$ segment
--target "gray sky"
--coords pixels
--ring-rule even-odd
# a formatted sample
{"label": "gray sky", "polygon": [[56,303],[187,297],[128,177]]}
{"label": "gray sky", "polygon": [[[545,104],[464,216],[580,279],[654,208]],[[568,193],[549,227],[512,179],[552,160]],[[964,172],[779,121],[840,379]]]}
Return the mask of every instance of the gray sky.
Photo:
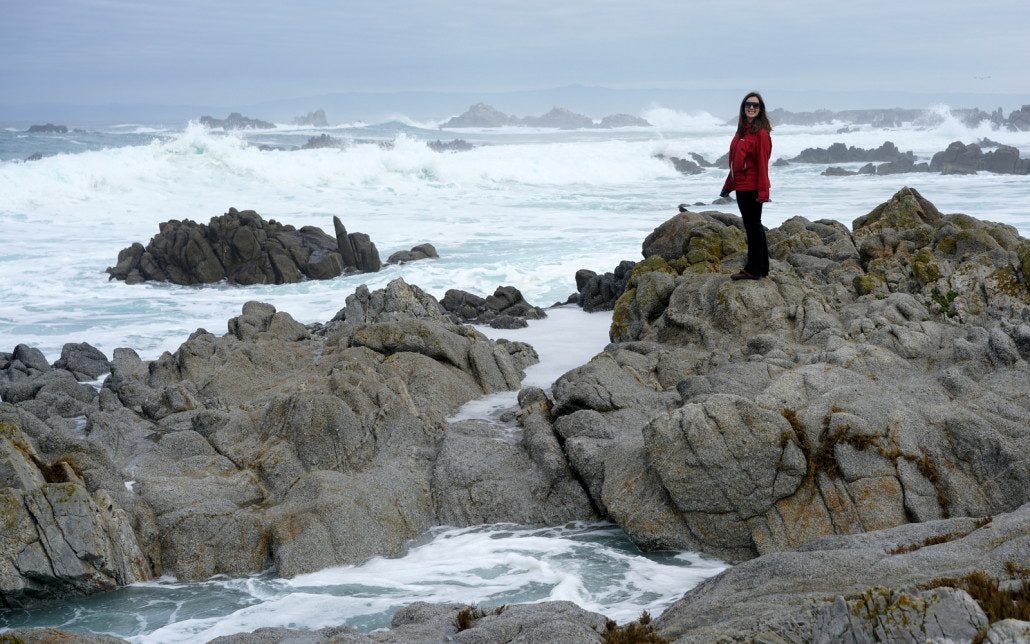
{"label": "gray sky", "polygon": [[575,83],[620,88],[722,89],[748,87],[786,91],[890,91],[1030,94],[1030,0],[940,0],[747,2],[743,1],[469,0],[230,1],[166,0],[0,0],[0,103],[144,103],[228,105],[337,92],[418,90],[479,91],[544,88]]}

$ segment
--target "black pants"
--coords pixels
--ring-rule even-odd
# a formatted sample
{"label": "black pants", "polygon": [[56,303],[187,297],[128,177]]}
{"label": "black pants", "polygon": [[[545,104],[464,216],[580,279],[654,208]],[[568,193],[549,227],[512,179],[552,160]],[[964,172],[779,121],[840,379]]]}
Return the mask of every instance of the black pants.
{"label": "black pants", "polygon": [[757,191],[741,191],[736,191],[738,207],[742,217],[746,235],[748,248],[747,259],[744,270],[757,277],[766,277],[769,272],[769,254],[765,230],[761,222],[761,217],[763,204],[757,200]]}

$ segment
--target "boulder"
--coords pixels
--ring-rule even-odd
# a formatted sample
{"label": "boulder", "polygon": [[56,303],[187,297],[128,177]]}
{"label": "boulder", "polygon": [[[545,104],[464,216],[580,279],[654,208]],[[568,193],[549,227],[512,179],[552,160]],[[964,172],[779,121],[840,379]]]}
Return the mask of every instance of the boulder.
{"label": "boulder", "polygon": [[213,283],[223,281],[238,285],[294,283],[306,279],[331,279],[345,272],[375,272],[381,265],[376,248],[363,233],[347,233],[339,219],[334,217],[335,239],[316,227],[306,226],[299,229],[270,220],[266,221],[254,211],[230,208],[227,214],[212,218],[207,225],[187,220],[171,220],[161,224],[159,233],[144,247],[137,242],[119,252],[117,265],[107,269],[111,279],[120,279],[130,283],[148,281],[165,281],[186,285]]}
{"label": "boulder", "polygon": [[613,114],[602,118],[597,127],[602,128],[640,127],[649,127],[653,125],[646,120],[637,116],[626,114]]}
{"label": "boulder", "polygon": [[342,140],[324,133],[319,135],[310,137],[299,149],[305,150],[327,148],[342,148],[346,147],[346,142]]}
{"label": "boulder", "polygon": [[456,289],[449,289],[440,303],[442,308],[453,322],[458,323],[487,324],[495,328],[522,328],[528,325],[527,320],[543,319],[547,316],[543,309],[529,304],[519,290],[512,286],[499,286],[492,295],[484,298]]}
{"label": "boulder", "polygon": [[111,364],[103,353],[98,349],[87,343],[67,343],[63,346],[60,358],[53,364],[54,368],[69,370],[79,381],[92,381],[107,373],[111,370]]}
{"label": "boulder", "polygon": [[577,272],[575,277],[577,292],[570,297],[569,301],[579,304],[585,311],[590,312],[613,309],[617,300],[625,290],[626,283],[635,263],[630,261],[623,261],[612,271],[600,275],[588,269],[581,269]]}
{"label": "boulder", "polygon": [[387,260],[386,264],[399,264],[431,258],[435,259],[440,258],[434,246],[428,243],[418,245],[407,251],[399,251],[391,254]]}

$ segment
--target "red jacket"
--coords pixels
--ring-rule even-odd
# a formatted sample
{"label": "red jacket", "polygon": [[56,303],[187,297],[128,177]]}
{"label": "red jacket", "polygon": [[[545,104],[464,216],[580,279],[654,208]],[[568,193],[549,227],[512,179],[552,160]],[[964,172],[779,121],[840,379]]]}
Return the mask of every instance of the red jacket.
{"label": "red jacket", "polygon": [[731,142],[729,156],[730,170],[723,187],[724,191],[758,191],[757,199],[762,202],[769,201],[770,182],[768,172],[768,164],[771,154],[772,145],[769,131],[762,129],[755,133],[748,129],[741,138],[735,134]]}

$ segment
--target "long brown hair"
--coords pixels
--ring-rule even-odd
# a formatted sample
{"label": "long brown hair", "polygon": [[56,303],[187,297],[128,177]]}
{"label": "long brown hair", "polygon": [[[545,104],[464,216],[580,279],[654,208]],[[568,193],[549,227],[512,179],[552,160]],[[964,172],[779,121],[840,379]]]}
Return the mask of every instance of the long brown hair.
{"label": "long brown hair", "polygon": [[758,99],[760,105],[759,114],[751,122],[751,132],[757,132],[761,129],[771,132],[773,128],[768,118],[764,101],[760,94],[756,91],[752,91],[747,93],[741,103],[739,109],[737,132],[737,136],[743,136],[748,123],[748,120],[745,114],[745,103],[747,99],[753,96]]}

